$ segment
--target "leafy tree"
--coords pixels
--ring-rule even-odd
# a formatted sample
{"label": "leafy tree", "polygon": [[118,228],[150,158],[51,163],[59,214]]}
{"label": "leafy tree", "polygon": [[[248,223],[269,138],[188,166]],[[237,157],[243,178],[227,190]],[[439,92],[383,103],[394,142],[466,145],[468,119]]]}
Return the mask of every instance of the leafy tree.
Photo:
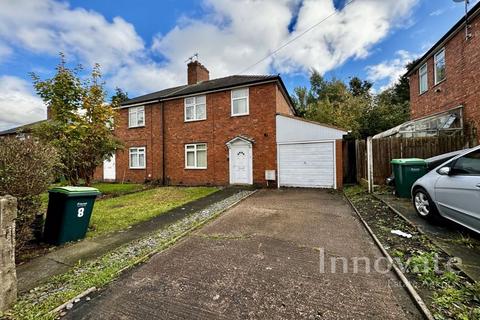
{"label": "leafy tree", "polygon": [[329,80],[325,80],[317,71],[313,70],[310,79],[311,88],[310,89],[310,98],[317,100],[328,100],[332,102],[340,103],[344,101],[347,88],[345,84],[341,80],[335,79]]}
{"label": "leafy tree", "polygon": [[296,88],[293,100],[296,105],[296,110],[302,110],[299,114],[307,118],[318,122],[335,125],[351,130],[357,133],[358,129],[358,124],[356,119],[362,113],[364,108],[370,103],[370,99],[369,95],[354,96],[346,85],[339,79],[326,80],[317,72],[313,70],[310,79],[310,88]]}
{"label": "leafy tree", "polygon": [[129,94],[121,89],[122,88],[116,87],[115,89],[115,93],[111,96],[110,101],[112,105],[112,106],[116,107],[120,106],[121,103],[126,101],[129,99],[128,95]]}
{"label": "leafy tree", "polygon": [[51,79],[41,80],[36,74],[31,73],[36,91],[50,110],[52,118],[36,127],[33,132],[41,141],[51,144],[57,151],[63,164],[61,173],[70,184],[76,186],[81,178],[89,186],[95,170],[104,160],[110,157],[121,144],[114,136],[112,130],[114,125],[115,111],[111,104],[105,103],[106,92],[101,77],[99,64],[95,65],[88,79],[83,82],[79,75],[83,68],[68,69],[65,58],[61,53],[61,60],[56,69],[56,73]]}
{"label": "leafy tree", "polygon": [[373,85],[374,84],[366,80],[362,80],[355,76],[350,79],[349,84],[349,89],[353,96],[366,96],[370,94],[370,89],[371,89]]}
{"label": "leafy tree", "polygon": [[353,76],[347,85],[338,79],[326,80],[317,71],[312,71],[309,88],[301,87],[295,88],[292,98],[300,115],[315,121],[336,125],[351,131],[353,136],[362,138],[374,135],[409,120],[409,86],[407,77],[402,76],[396,84],[377,95],[371,94],[372,83]]}
{"label": "leafy tree", "polygon": [[307,110],[309,102],[309,97],[308,92],[306,87],[295,87],[294,90],[295,94],[291,96],[293,102],[297,113],[301,116],[304,117]]}

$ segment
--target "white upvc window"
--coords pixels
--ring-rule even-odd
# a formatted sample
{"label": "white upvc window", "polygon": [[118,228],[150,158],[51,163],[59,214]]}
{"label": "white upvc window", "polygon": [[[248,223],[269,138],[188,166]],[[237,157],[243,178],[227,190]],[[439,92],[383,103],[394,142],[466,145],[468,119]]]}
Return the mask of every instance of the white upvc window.
{"label": "white upvc window", "polygon": [[145,111],[144,106],[139,106],[137,107],[130,107],[128,111],[129,113],[129,128],[141,127],[145,125]]}
{"label": "white upvc window", "polygon": [[132,169],[145,169],[146,167],[146,156],[145,147],[131,147],[133,148],[129,148],[129,168]]}
{"label": "white upvc window", "polygon": [[419,89],[420,95],[428,90],[428,80],[427,63],[426,63],[422,65],[419,70]]}
{"label": "white upvc window", "polygon": [[191,97],[185,98],[184,103],[185,106],[184,111],[184,118],[186,122],[191,121],[205,120],[207,115],[206,114],[206,95]]}
{"label": "white upvc window", "polygon": [[243,88],[241,89],[232,90],[231,93],[231,115],[233,116],[237,116],[248,115],[249,113],[249,88]]}
{"label": "white upvc window", "polygon": [[204,142],[199,144],[189,144],[185,145],[185,169],[207,169],[207,146]]}
{"label": "white upvc window", "polygon": [[434,59],[434,74],[435,84],[437,84],[444,80],[446,77],[446,67],[445,54],[445,50],[443,47],[440,51],[435,54]]}

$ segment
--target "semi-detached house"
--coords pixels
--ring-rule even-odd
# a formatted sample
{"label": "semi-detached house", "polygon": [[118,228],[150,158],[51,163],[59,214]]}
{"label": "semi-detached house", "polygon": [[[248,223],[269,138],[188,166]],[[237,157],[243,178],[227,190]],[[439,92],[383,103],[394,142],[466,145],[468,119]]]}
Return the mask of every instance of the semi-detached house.
{"label": "semi-detached house", "polygon": [[312,122],[296,117],[294,106],[279,75],[244,76],[236,75],[210,80],[208,71],[198,60],[188,63],[188,84],[155,92],[128,100],[121,105],[114,134],[124,142],[125,148],[116,152],[115,156],[96,172],[96,178],[106,180],[143,182],[154,181],[172,185],[226,185],[230,184],[340,188],[342,184],[342,136],[347,133],[341,129]]}

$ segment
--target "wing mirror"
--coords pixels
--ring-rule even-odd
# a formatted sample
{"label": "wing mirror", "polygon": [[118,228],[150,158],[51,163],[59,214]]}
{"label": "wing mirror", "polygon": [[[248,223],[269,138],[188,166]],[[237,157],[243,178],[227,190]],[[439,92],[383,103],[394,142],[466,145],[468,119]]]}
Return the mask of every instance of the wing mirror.
{"label": "wing mirror", "polygon": [[451,168],[449,167],[443,167],[439,169],[438,172],[441,175],[450,175],[451,171]]}

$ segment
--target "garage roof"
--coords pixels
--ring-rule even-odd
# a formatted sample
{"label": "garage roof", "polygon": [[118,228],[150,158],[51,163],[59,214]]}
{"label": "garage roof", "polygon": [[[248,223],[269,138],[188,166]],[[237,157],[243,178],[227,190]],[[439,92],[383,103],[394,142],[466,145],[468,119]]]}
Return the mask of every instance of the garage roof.
{"label": "garage roof", "polygon": [[307,120],[299,117],[281,114],[277,114],[276,120],[277,134],[277,143],[310,142],[311,141],[336,140],[341,139],[348,133],[346,130],[329,125]]}

